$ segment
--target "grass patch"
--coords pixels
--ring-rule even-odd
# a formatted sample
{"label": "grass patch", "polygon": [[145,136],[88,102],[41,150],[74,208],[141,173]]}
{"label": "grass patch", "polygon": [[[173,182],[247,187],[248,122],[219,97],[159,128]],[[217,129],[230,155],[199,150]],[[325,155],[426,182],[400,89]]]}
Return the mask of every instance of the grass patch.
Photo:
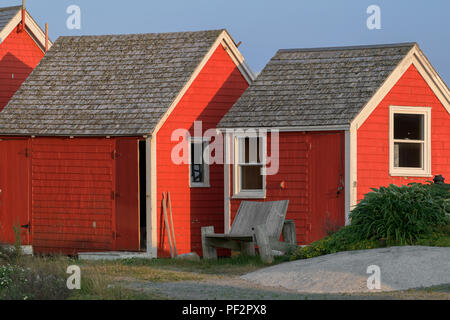
{"label": "grass patch", "polygon": [[60,300],[68,298],[71,294],[66,285],[67,276],[65,273],[65,267],[62,259],[53,257],[49,258],[34,258],[22,256],[20,259],[14,259],[14,263],[7,262],[3,261],[0,265],[0,300]]}
{"label": "grass patch", "polygon": [[450,284],[445,284],[441,285],[423,288],[418,288],[406,290],[389,292],[374,293],[370,294],[370,296],[378,298],[403,299],[402,300],[450,300]]}
{"label": "grass patch", "polygon": [[79,264],[83,273],[89,275],[100,275],[111,280],[125,280],[130,278],[144,281],[159,282],[169,282],[193,280],[200,280],[203,278],[196,274],[188,272],[178,272],[152,267],[151,265],[144,263],[139,263],[138,259],[132,263],[129,261],[103,261],[99,262],[95,261],[78,261]]}
{"label": "grass patch", "polygon": [[[260,269],[269,265],[262,262],[259,256],[250,257],[238,255],[228,258],[220,258],[216,260],[205,260],[195,261],[171,259],[130,259],[122,260],[120,263],[127,266],[146,266],[158,269],[169,270],[180,272],[194,273],[198,275],[204,274],[205,275],[240,275]],[[283,262],[288,261],[289,257],[283,256],[285,257],[275,257],[274,265]]]}
{"label": "grass patch", "polygon": [[[69,298],[71,300],[158,300],[166,298],[155,293],[132,290],[121,287],[120,282],[126,280],[142,280],[151,278],[154,279],[156,274],[152,273],[143,277],[144,269],[139,272],[135,270],[127,275],[126,268],[116,268],[116,265],[99,263],[86,265],[82,263],[79,263],[82,273],[81,290],[75,290]],[[140,277],[138,278],[132,278],[137,275]],[[163,276],[158,277],[162,278]]]}
{"label": "grass patch", "polygon": [[[13,259],[14,263],[10,264],[11,259],[0,260],[0,266],[9,266],[2,276],[0,267],[0,284],[3,279],[8,279],[4,286],[0,288],[0,299],[11,299],[15,300],[32,299],[59,300],[63,299],[78,300],[148,300],[167,299],[167,297],[152,291],[126,288],[123,284],[129,282],[149,281],[154,282],[201,281],[211,279],[212,276],[231,276],[244,274],[267,266],[257,257],[236,256],[231,258],[221,258],[217,260],[206,260],[194,261],[171,259],[130,259],[114,261],[84,261],[62,256],[35,257],[27,256],[21,256],[19,260]],[[66,274],[67,266],[78,265],[81,270],[81,290],[67,290],[66,282],[69,275]],[[286,261],[286,257],[277,257],[275,263]]]}

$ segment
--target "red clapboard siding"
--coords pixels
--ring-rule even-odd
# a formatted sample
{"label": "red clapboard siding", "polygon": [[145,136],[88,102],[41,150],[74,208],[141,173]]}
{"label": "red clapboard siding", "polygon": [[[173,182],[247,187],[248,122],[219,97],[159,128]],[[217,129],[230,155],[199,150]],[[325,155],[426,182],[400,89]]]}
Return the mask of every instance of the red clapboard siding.
{"label": "red clapboard siding", "polygon": [[431,107],[431,157],[432,175],[442,174],[445,178],[450,179],[450,116],[415,67],[412,64],[400,79],[359,129],[357,135],[357,163],[358,201],[362,199],[366,193],[370,192],[372,188],[376,188],[390,184],[403,185],[414,182],[424,182],[433,178],[405,177],[390,177],[389,172],[389,105],[406,106]]}
{"label": "red clapboard siding", "polygon": [[[15,234],[13,226],[18,224],[21,226],[30,224],[30,204],[28,200],[30,193],[30,168],[29,145],[29,139],[14,138],[12,139],[1,139],[0,142],[0,242],[12,244],[15,242]],[[28,246],[32,241],[29,229],[21,228],[21,243]]]}
{"label": "red clapboard siding", "polygon": [[[342,164],[344,148],[342,132],[317,132],[313,133],[291,132],[280,132],[279,137],[279,170],[277,174],[266,177],[266,198],[262,200],[249,199],[248,201],[268,201],[289,200],[289,204],[286,219],[295,220],[297,240],[300,245],[307,244],[324,236],[327,221],[343,225],[345,218],[343,193],[337,198],[336,193],[339,182],[338,176],[344,173]],[[231,199],[231,221],[233,221],[242,199]],[[233,169],[230,165],[230,197],[233,193]],[[271,140],[269,136],[267,150],[270,150]],[[328,216],[321,211],[330,211]],[[282,181],[286,187],[281,188]]]}
{"label": "red clapboard siding", "polygon": [[82,251],[113,250],[113,240],[112,236],[114,208],[111,192],[114,188],[114,162],[111,155],[114,147],[114,140],[108,139],[87,139],[37,138],[32,140],[32,229],[34,250],[39,253],[58,252],[70,254]]}
{"label": "red clapboard siding", "polygon": [[[252,199],[248,201],[267,201],[290,200],[286,219],[294,220],[296,225],[297,239],[299,243],[303,244],[307,241],[306,236],[306,225],[310,212],[310,207],[308,175],[308,169],[305,165],[308,161],[308,156],[307,145],[309,142],[309,137],[303,133],[293,132],[283,132],[279,134],[279,172],[275,175],[267,176],[266,181],[266,199],[262,200],[256,200]],[[242,200],[236,199],[231,199],[231,221],[233,221]],[[230,173],[231,181],[230,196],[233,192],[233,169],[230,165]],[[281,190],[280,185],[284,180],[286,188]],[[267,142],[268,144],[267,150],[270,150],[270,137]]]}
{"label": "red clapboard siding", "polygon": [[171,141],[171,136],[173,131],[180,128],[191,129],[195,120],[203,121],[203,130],[214,128],[220,120],[245,90],[249,86],[223,47],[219,46],[174,110],[158,133],[157,142],[157,199],[158,208],[157,212],[158,230],[158,256],[167,256],[169,252],[166,232],[162,218],[162,192],[171,192],[174,226],[178,253],[184,253],[194,251],[201,255],[201,242],[200,231],[202,226],[214,225],[218,232],[223,232],[223,165],[212,165],[210,169],[210,188],[189,188],[189,165],[174,165],[171,160],[171,150],[177,143]]}
{"label": "red clapboard siding", "polygon": [[27,32],[21,31],[20,32],[16,27],[0,45],[0,111],[3,109],[11,98],[31,72],[37,65],[44,55],[43,51],[39,47]]}

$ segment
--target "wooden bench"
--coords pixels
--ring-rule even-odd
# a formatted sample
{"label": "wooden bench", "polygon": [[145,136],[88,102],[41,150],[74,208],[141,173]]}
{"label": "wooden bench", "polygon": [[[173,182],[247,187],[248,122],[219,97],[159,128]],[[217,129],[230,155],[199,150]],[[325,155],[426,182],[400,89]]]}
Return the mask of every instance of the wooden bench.
{"label": "wooden bench", "polygon": [[[226,234],[218,234],[214,233],[214,227],[202,227],[201,231],[202,237],[203,255],[204,259],[217,259],[217,248],[225,248],[240,252],[246,255],[255,255],[255,244],[257,245],[262,260],[269,263],[273,261],[273,257],[272,250],[287,252],[293,250],[297,247],[295,229],[295,225],[293,221],[285,221],[286,214],[289,202],[287,199],[283,201],[263,202],[256,202],[242,201],[232,225],[230,233]],[[279,241],[282,233],[284,242]]]}

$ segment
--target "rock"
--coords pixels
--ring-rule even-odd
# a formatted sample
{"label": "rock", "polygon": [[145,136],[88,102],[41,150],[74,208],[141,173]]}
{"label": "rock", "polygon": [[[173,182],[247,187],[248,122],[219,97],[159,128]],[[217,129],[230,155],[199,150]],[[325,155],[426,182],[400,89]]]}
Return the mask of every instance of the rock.
{"label": "rock", "polygon": [[283,252],[276,250],[272,250],[272,255],[275,256],[284,256],[285,254]]}
{"label": "rock", "polygon": [[200,259],[199,255],[196,253],[195,252],[191,252],[191,253],[182,254],[177,256],[176,259],[182,260],[199,261]]}

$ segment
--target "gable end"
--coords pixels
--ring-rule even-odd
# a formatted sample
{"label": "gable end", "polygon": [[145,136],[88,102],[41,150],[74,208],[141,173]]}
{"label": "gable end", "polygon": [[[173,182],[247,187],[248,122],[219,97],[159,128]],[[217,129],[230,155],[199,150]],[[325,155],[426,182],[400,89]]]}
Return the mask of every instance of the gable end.
{"label": "gable end", "polygon": [[447,111],[450,115],[450,93],[448,88],[434,68],[422,52],[416,43],[414,46],[394,70],[391,74],[354,119],[351,124],[351,128],[358,129],[367,119],[379,104],[395,85],[412,64],[413,64]]}
{"label": "gable end", "polygon": [[[26,10],[26,30],[30,35],[32,39],[36,42],[43,52],[45,49],[45,34],[43,30],[39,26],[29,13]],[[13,30],[21,23],[22,19],[22,13],[20,9],[0,32],[0,45],[4,41]],[[49,40],[48,44],[50,49],[53,43]]]}
{"label": "gable end", "polygon": [[169,116],[178,104],[187,91],[216,50],[221,44],[250,86],[256,77],[253,72],[247,64],[231,37],[226,30],[223,30],[201,62],[194,71],[189,80],[184,86],[165,113],[154,128],[153,132],[149,133],[149,136],[155,136],[159,130],[163,125]]}

